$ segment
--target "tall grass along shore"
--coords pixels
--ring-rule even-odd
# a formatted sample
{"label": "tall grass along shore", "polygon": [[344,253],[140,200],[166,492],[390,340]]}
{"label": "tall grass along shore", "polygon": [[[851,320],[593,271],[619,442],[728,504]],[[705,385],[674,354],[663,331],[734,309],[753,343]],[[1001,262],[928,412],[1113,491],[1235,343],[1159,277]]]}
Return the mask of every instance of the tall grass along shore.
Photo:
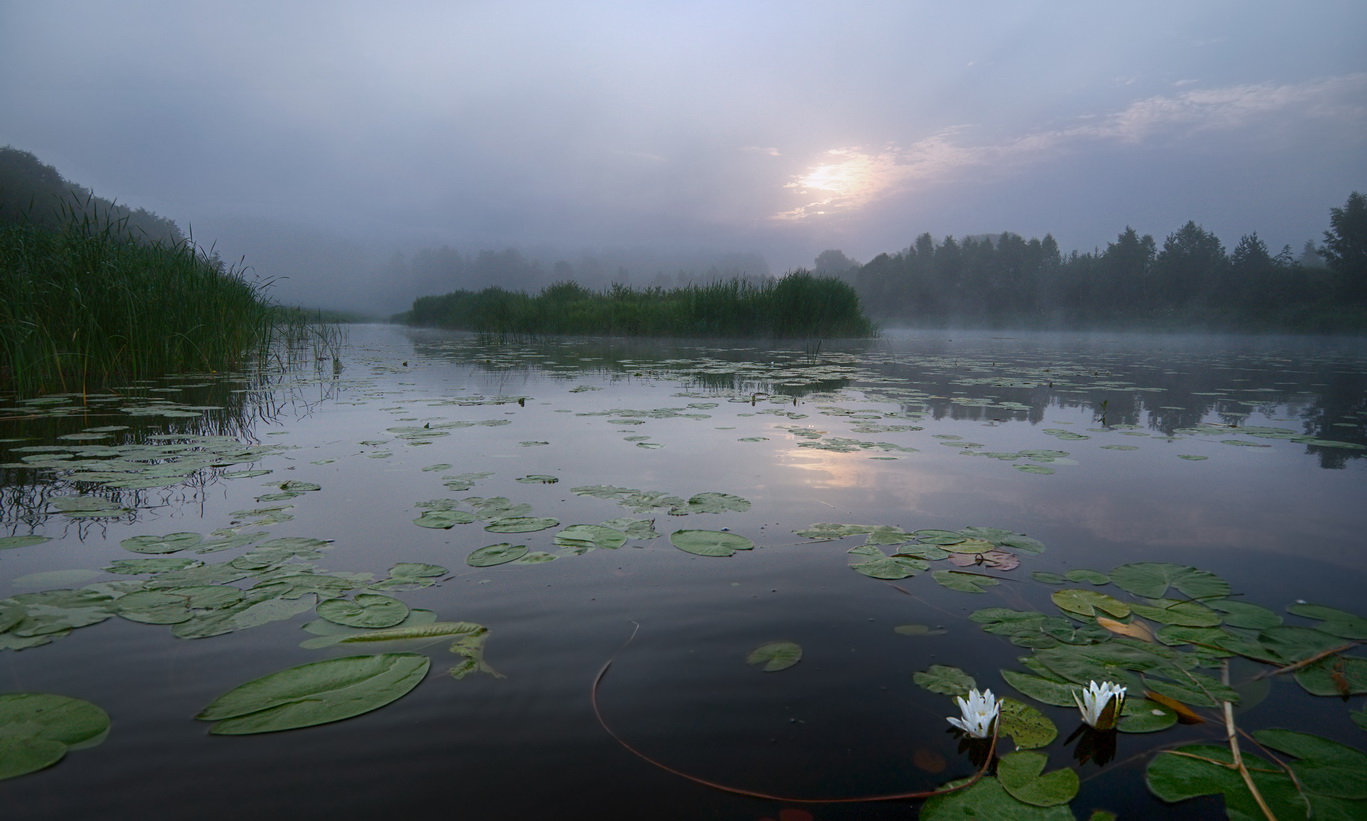
{"label": "tall grass along shore", "polygon": [[237,367],[269,346],[282,313],[263,298],[261,283],[253,283],[188,242],[149,241],[128,230],[125,223],[71,207],[65,227],[55,230],[24,223],[0,229],[0,393],[24,396],[92,390],[175,370],[220,370]]}
{"label": "tall grass along shore", "polygon": [[839,280],[798,270],[778,280],[756,283],[739,279],[671,289],[651,288],[639,291],[618,283],[602,291],[592,291],[574,282],[557,282],[535,295],[492,287],[477,292],[458,290],[443,295],[418,297],[411,310],[398,318],[408,324],[469,330],[493,337],[525,339],[558,334],[666,337],[845,338],[872,336],[877,330],[864,315],[854,288]]}

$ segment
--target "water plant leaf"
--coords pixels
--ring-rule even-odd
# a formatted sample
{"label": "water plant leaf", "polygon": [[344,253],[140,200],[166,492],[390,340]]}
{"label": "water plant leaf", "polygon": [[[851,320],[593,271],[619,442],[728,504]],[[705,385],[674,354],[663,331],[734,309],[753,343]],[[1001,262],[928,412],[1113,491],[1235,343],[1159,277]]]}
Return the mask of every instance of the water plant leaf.
{"label": "water plant leaf", "polygon": [[1108,576],[1095,570],[1085,569],[1073,569],[1063,575],[1067,580],[1076,583],[1086,582],[1095,585],[1102,585],[1107,584],[1110,580]]}
{"label": "water plant leaf", "polygon": [[211,734],[234,735],[274,732],[328,723],[364,714],[390,703],[411,691],[426,675],[431,661],[425,656],[411,652],[346,657],[308,663],[276,672],[238,686],[218,697],[195,717],[201,720],[218,722],[210,729]]}
{"label": "water plant leaf", "polygon": [[[1162,751],[1149,762],[1145,775],[1149,789],[1162,800],[1171,803],[1206,795],[1222,795],[1229,818],[1252,821],[1266,817],[1249,791],[1238,771],[1231,766],[1231,754],[1228,747],[1208,745],[1187,745],[1172,751]],[[1245,751],[1243,757],[1253,782],[1274,816],[1280,819],[1307,818],[1306,806],[1292,779],[1273,764]]]}
{"label": "water plant leaf", "polygon": [[672,544],[681,550],[701,556],[718,557],[729,557],[739,550],[751,550],[755,545],[750,539],[731,532],[694,529],[682,529],[674,532],[669,537]]}
{"label": "water plant leaf", "polygon": [[124,550],[139,553],[173,553],[197,546],[205,539],[199,533],[172,533],[167,535],[135,535],[118,543]]}
{"label": "water plant leaf", "polygon": [[[1160,731],[1171,727],[1182,718],[1185,723],[1199,723],[1205,720],[1178,701],[1160,695],[1149,691],[1148,698],[1127,697],[1122,708],[1122,714],[1115,728],[1122,732],[1138,734]],[[1192,720],[1184,719],[1189,715]]]}
{"label": "water plant leaf", "polygon": [[950,545],[965,541],[969,537],[955,531],[928,529],[916,530],[912,535],[919,541],[926,544],[939,545]]}
{"label": "water plant leaf", "polygon": [[353,600],[338,598],[324,600],[318,604],[316,610],[319,616],[331,622],[345,626],[363,628],[386,628],[395,626],[401,623],[408,617],[409,608],[404,602],[382,594],[366,593],[358,593]]}
{"label": "water plant leaf", "polygon": [[1298,758],[1290,766],[1307,791],[1333,797],[1351,799],[1367,799],[1367,754],[1349,746],[1314,735],[1282,729],[1266,729],[1253,732],[1254,738],[1264,746]]}
{"label": "water plant leaf", "polygon": [[525,545],[516,545],[509,543],[499,543],[479,548],[472,552],[465,560],[468,565],[474,567],[490,567],[514,561],[521,558],[527,554],[529,548]]}
{"label": "water plant leaf", "polygon": [[727,512],[744,512],[750,510],[751,502],[739,496],[717,492],[703,492],[689,498],[687,504],[687,513],[712,513],[717,514]]}
{"label": "water plant leaf", "polygon": [[562,547],[582,551],[596,548],[615,549],[624,545],[628,537],[626,533],[604,525],[575,524],[567,527],[557,533],[553,538],[554,543]]}
{"label": "water plant leaf", "polygon": [[997,579],[981,575],[955,571],[937,570],[932,573],[932,577],[942,586],[956,591],[972,593],[986,593],[986,588],[1000,584]]}
{"label": "water plant leaf", "polygon": [[1170,587],[1175,588],[1190,598],[1195,599],[1225,597],[1232,591],[1228,582],[1213,573],[1193,567],[1168,563],[1143,562],[1121,565],[1111,571],[1111,581],[1119,587],[1133,594],[1150,598],[1162,598]]}
{"label": "water plant leaf", "polygon": [[105,711],[90,702],[61,695],[44,693],[0,693],[0,781],[44,769],[62,759],[69,748],[93,746],[102,740],[110,727],[110,720]]}
{"label": "water plant leaf", "polygon": [[954,543],[937,545],[948,552],[968,554],[983,554],[994,550],[996,546],[993,542],[986,539],[970,537]]}
{"label": "water plant leaf", "polygon": [[1127,636],[1144,641],[1154,642],[1156,638],[1151,628],[1143,621],[1121,622],[1098,615],[1095,620],[1099,625],[1114,634]]}
{"label": "water plant leaf", "polygon": [[1065,589],[1051,593],[1051,599],[1060,609],[1083,616],[1094,617],[1099,610],[1117,618],[1123,618],[1129,615],[1131,611],[1130,605],[1106,594],[1095,591],[1079,589]]}
{"label": "water plant leaf", "polygon": [[1346,697],[1367,693],[1367,660],[1354,657],[1333,656],[1298,669],[1293,676],[1301,687],[1313,695]]}
{"label": "water plant leaf", "polygon": [[1212,627],[1220,624],[1223,620],[1219,613],[1198,602],[1168,599],[1154,599],[1148,604],[1133,604],[1130,608],[1135,615],[1163,624],[1191,627]]}
{"label": "water plant leaf", "polygon": [[914,558],[881,556],[870,560],[850,565],[853,570],[869,577],[886,580],[893,580],[911,577],[928,569],[929,565],[924,561]]}
{"label": "water plant leaf", "polygon": [[1035,806],[1046,807],[1067,804],[1077,793],[1081,783],[1076,772],[1069,767],[1044,773],[1047,760],[1046,754],[1029,751],[1016,751],[1001,757],[998,763],[997,776],[1004,789],[1018,800]]}
{"label": "water plant leaf", "polygon": [[471,622],[436,621],[428,623],[380,630],[375,630],[348,635],[340,639],[340,643],[374,642],[441,638],[476,634],[485,629],[482,625]]}
{"label": "water plant leaf", "polygon": [[1053,680],[1030,674],[1012,670],[1001,670],[1001,676],[1016,690],[1039,702],[1059,707],[1075,707],[1074,695],[1078,692],[1078,688],[1072,684]]}
{"label": "water plant leaf", "polygon": [[900,635],[911,636],[931,636],[942,635],[948,632],[943,628],[920,624],[907,624],[894,627],[894,631]]}
{"label": "water plant leaf", "polygon": [[772,641],[761,645],[752,650],[746,657],[746,663],[751,665],[764,664],[763,672],[775,672],[790,668],[799,662],[802,657],[802,648],[798,644],[788,641]]}
{"label": "water plant leaf", "polygon": [[436,529],[449,529],[458,524],[467,524],[475,521],[474,515],[466,511],[454,510],[426,510],[412,522],[421,527]]}
{"label": "water plant leaf", "polygon": [[[1058,735],[1057,725],[1037,709],[1020,701],[1008,697],[1001,700],[1000,724],[999,732],[1012,738],[1018,749],[1033,749],[1043,747],[1052,742]],[[1020,796],[1016,796],[1030,803],[1037,803]]]}
{"label": "water plant leaf", "polygon": [[1295,615],[1322,621],[1316,628],[1322,632],[1343,638],[1359,640],[1367,640],[1367,619],[1339,609],[1308,603],[1297,603],[1288,607],[1287,611]]}
{"label": "water plant leaf", "polygon": [[[1011,819],[1015,821],[1074,821],[1074,816],[1068,807],[1063,804],[1045,807],[1025,803],[1008,793],[997,778],[988,776],[981,779],[969,787],[928,799],[922,807],[918,817],[922,821],[969,821],[973,819]],[[965,783],[961,780],[951,782],[945,786],[953,787]]]}
{"label": "water plant leaf", "polygon": [[549,517],[536,517],[512,516],[493,520],[484,527],[487,532],[504,533],[524,533],[545,530],[560,525],[559,520]]}
{"label": "water plant leaf", "polygon": [[13,549],[35,545],[50,541],[50,537],[38,535],[22,535],[14,536],[0,537],[0,550]]}
{"label": "water plant leaf", "polygon": [[928,670],[916,672],[913,676],[914,683],[931,692],[952,696],[963,696],[977,687],[975,679],[960,668],[945,665],[933,664]]}

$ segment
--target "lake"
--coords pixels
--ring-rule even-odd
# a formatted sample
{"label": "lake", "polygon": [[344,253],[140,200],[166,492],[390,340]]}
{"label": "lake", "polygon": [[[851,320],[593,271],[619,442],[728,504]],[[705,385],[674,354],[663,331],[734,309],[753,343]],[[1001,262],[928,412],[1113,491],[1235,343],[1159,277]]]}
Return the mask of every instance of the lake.
{"label": "lake", "polygon": [[[1052,770],[1071,769],[1081,776],[1072,814],[1107,808],[1126,817],[1214,818],[1218,797],[1165,805],[1147,791],[1143,774],[1161,746],[1224,743],[1222,714],[1182,694],[1221,684],[1220,649],[1292,661],[1359,641],[1357,622],[1301,603],[1366,614],[1367,340],[907,330],[859,342],[564,340],[494,345],[465,334],[355,325],[342,347],[255,374],[189,374],[132,383],[104,393],[0,400],[0,693],[52,693],[97,704],[113,722],[99,745],[72,745],[57,765],[0,782],[4,819],[355,818],[376,814],[478,818],[827,819],[915,817],[918,800],[798,804],[800,798],[849,798],[928,791],[975,773],[983,751],[948,725],[959,675],[1026,704],[1058,734],[1036,742]],[[353,718],[278,733],[213,735],[198,714],[235,686],[310,662],[378,654],[431,668],[402,697]],[[1229,667],[1241,729],[1287,728],[1362,747],[1360,661],[1331,654],[1293,675],[1254,678],[1265,666],[1236,657]],[[1101,643],[1154,657],[1120,664],[1135,712],[1119,733],[1082,733],[1077,710],[1038,699],[1079,665],[1075,648]],[[380,641],[340,641],[367,630],[431,626],[434,636]],[[1147,688],[1194,707],[1205,723],[1176,723],[1178,711],[1141,697]],[[1311,643],[1287,650],[1265,632],[1269,610],[1293,628],[1274,635]],[[1165,656],[1204,652],[1200,666],[1173,673]],[[1147,625],[1149,638],[1117,633],[1105,623]],[[680,774],[772,797],[730,795]],[[997,754],[1017,749],[1003,728]]]}

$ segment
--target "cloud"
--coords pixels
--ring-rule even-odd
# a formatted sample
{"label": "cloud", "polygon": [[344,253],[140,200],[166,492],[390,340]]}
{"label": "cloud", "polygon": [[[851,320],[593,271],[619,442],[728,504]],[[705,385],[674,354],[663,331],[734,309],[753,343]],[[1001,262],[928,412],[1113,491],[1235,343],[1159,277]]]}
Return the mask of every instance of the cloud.
{"label": "cloud", "polygon": [[1278,131],[1311,120],[1361,130],[1367,120],[1367,72],[1295,83],[1257,83],[1188,91],[1139,99],[1112,114],[1078,118],[1073,124],[1055,129],[1038,131],[995,143],[972,143],[970,126],[949,128],[905,146],[891,143],[873,152],[857,146],[833,148],[816,157],[804,170],[791,176],[783,186],[799,199],[772,214],[771,220],[792,222],[831,217],[854,212],[877,201],[913,190],[948,183],[969,172],[1011,173],[1026,166],[1057,159],[1067,153],[1097,146],[1131,147],[1206,138],[1216,133],[1223,140],[1232,132],[1250,132],[1260,139],[1273,139]]}

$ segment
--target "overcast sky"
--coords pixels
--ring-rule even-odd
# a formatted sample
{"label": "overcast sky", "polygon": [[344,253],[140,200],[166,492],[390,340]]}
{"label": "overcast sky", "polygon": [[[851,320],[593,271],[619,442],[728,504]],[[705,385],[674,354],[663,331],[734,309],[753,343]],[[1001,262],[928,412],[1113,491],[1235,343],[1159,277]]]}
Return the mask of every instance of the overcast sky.
{"label": "overcast sky", "polygon": [[269,276],[291,276],[286,296],[346,292],[326,278],[378,275],[390,251],[446,243],[462,249],[650,247],[761,253],[774,273],[811,264],[820,250],[837,248],[860,261],[909,246],[918,234],[1052,233],[1065,250],[1102,248],[1128,225],[1159,239],[1193,219],[1231,246],[1255,230],[1273,249],[1321,238],[1330,210],[1367,186],[1367,6],[1360,0],[1073,2],[801,2],[543,2],[257,2],[0,0],[0,142],[28,151],[97,194],[158,212]]}

